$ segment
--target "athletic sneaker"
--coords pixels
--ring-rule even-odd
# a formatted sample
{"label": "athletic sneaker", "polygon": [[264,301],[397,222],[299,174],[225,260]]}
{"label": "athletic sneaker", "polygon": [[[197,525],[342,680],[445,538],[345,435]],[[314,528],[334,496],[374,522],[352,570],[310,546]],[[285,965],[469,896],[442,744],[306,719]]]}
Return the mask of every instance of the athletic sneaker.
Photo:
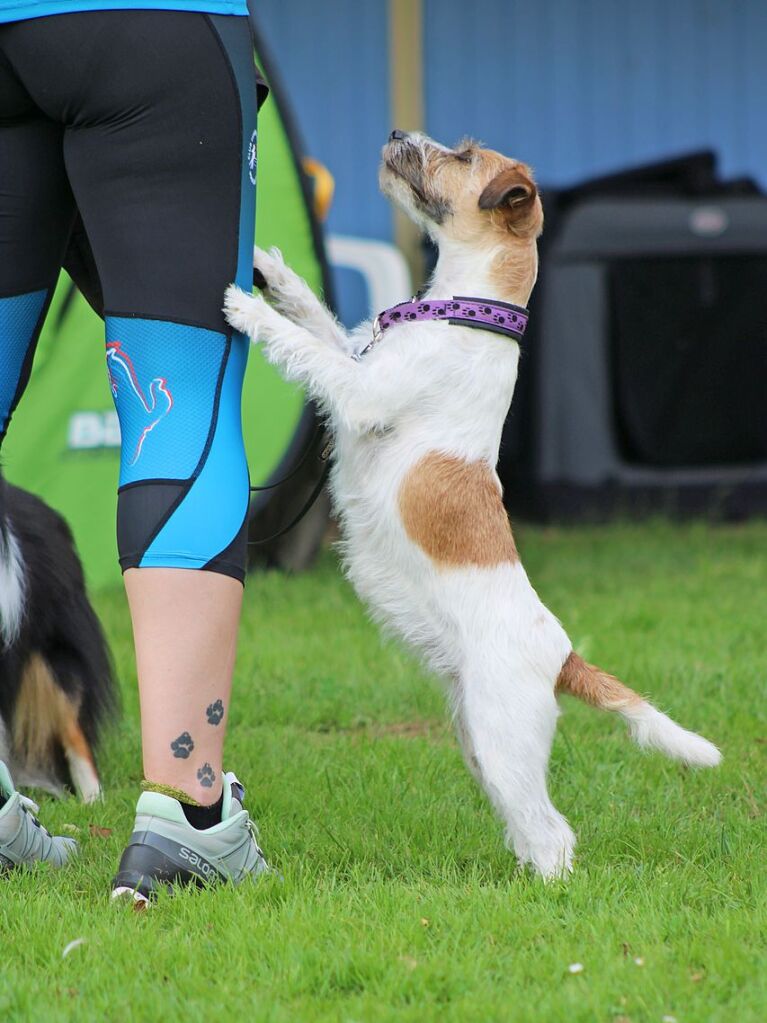
{"label": "athletic sneaker", "polygon": [[34,815],[39,812],[39,807],[30,799],[16,791],[10,774],[5,764],[0,760],[0,798],[6,800],[0,808],[0,872],[19,866],[29,866],[39,862],[49,862],[55,867],[60,867],[77,852],[77,843],[71,838],[50,835]]}
{"label": "athletic sneaker", "polygon": [[256,877],[269,869],[257,841],[257,829],[243,805],[244,789],[232,772],[224,774],[222,816],[221,822],[205,830],[197,830],[187,821],[180,803],[173,797],[150,791],[142,793],[138,801],[134,831],[121,859],[118,872],[113,883],[112,897],[131,896],[136,903],[146,904],[157,888],[191,884],[201,886],[226,881],[238,884],[247,877]]}

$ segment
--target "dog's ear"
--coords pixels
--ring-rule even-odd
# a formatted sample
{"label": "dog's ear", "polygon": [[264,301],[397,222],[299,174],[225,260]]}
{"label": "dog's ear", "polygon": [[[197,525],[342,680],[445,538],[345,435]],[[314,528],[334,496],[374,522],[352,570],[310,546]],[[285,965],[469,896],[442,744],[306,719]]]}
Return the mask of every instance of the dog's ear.
{"label": "dog's ear", "polygon": [[532,209],[537,193],[535,183],[520,165],[502,170],[488,183],[479,197],[478,204],[480,209],[500,211],[511,226],[515,226],[526,217]]}

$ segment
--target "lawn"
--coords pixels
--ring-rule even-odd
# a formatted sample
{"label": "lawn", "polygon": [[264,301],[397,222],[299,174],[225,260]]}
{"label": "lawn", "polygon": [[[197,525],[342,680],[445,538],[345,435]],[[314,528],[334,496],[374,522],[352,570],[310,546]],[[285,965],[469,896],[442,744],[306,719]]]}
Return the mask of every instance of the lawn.
{"label": "lawn", "polygon": [[328,552],[307,576],[259,575],[248,582],[227,761],[245,783],[266,852],[283,877],[236,889],[183,893],[141,914],[108,903],[108,884],[131,826],[140,773],[137,703],[127,612],[120,591],[95,595],[114,650],[124,695],[123,719],[106,737],[102,758],[107,798],[94,809],[43,797],[41,815],[48,827],[77,826],[83,853],[71,870],[10,875],[0,880],[0,1020],[197,1021],[467,1021],[653,1023],[743,1023],[767,1019],[765,784],[765,623],[767,619],[767,524],[713,527],[660,523],[569,530],[518,527],[521,556],[542,597],[563,621],[579,651],[647,694],[678,720],[721,745],[725,763],[715,771],[693,771],[632,746],[619,722],[568,700],[563,707],[551,768],[552,797],[579,835],[576,871],[570,882],[549,884],[516,872],[497,822],[463,766],[437,687],[401,649],[380,641]]}

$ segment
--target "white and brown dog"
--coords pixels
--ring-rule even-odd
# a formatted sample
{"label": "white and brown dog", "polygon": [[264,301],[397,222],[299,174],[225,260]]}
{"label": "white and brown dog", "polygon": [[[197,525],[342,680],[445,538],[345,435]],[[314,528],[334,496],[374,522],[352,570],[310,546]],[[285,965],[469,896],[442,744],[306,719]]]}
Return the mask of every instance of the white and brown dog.
{"label": "white and brown dog", "polygon": [[[557,692],[567,692],[624,717],[638,745],[653,747],[690,764],[714,766],[721,758],[715,745],[682,728],[612,676],[584,662],[556,618],[540,601],[520,562],[495,471],[502,428],[516,383],[519,343],[494,331],[444,321],[401,318],[372,346],[370,322],[347,335],[304,282],[285,266],[278,251],[256,251],[255,266],[263,277],[269,303],[230,287],[224,308],[232,325],[263,345],[265,354],[289,379],[301,383],[327,413],[336,439],[332,491],[344,538],[343,548],[349,577],[378,620],[416,647],[450,684],[456,725],[467,763],[505,823],[508,841],[522,864],[530,864],[546,878],[570,872],[575,836],[547,793],[547,766],[557,718]],[[540,200],[528,166],[469,142],[450,150],[422,135],[394,132],[383,151],[380,186],[439,246],[439,260],[421,306],[443,307],[456,296],[477,296],[496,305],[526,306],[537,276],[537,238],[544,222]]]}

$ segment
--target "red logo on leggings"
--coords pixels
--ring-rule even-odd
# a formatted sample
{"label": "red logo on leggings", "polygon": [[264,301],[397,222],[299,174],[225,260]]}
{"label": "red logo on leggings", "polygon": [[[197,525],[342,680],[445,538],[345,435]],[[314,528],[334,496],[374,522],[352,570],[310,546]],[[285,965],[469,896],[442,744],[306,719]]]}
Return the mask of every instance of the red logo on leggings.
{"label": "red logo on leggings", "polygon": [[149,384],[149,398],[146,397],[140,385],[131,359],[123,349],[120,341],[107,342],[107,366],[111,390],[115,401],[118,394],[119,380],[127,382],[127,392],[133,394],[140,404],[148,420],[147,424],[141,431],[130,465],[135,465],[141,454],[144,442],[147,436],[170,411],[173,405],[173,400],[165,378],[154,377]]}

